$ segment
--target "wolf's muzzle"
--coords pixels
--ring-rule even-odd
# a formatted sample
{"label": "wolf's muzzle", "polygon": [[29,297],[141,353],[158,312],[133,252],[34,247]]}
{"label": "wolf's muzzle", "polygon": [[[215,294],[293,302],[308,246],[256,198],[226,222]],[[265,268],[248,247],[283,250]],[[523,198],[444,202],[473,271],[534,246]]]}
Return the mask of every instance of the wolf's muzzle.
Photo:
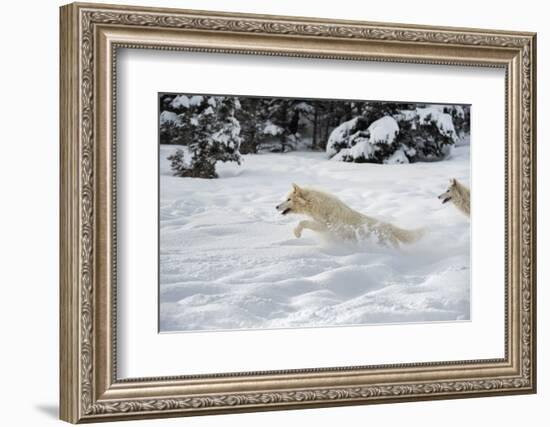
{"label": "wolf's muzzle", "polygon": [[289,213],[291,209],[287,207],[283,207],[284,203],[283,204],[277,205],[276,208],[277,211],[281,211],[281,214],[284,215],[288,214]]}
{"label": "wolf's muzzle", "polygon": [[444,204],[451,200],[451,197],[449,196],[445,193],[444,193],[440,195],[439,194],[438,199],[442,200],[442,204]]}

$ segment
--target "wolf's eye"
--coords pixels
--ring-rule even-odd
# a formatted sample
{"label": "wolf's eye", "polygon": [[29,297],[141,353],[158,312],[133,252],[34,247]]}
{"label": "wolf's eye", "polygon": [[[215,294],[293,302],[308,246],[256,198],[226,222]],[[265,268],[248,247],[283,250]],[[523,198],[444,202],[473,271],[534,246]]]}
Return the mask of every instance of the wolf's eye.
{"label": "wolf's eye", "polygon": [[288,198],[287,201],[288,203],[290,200],[290,198]]}

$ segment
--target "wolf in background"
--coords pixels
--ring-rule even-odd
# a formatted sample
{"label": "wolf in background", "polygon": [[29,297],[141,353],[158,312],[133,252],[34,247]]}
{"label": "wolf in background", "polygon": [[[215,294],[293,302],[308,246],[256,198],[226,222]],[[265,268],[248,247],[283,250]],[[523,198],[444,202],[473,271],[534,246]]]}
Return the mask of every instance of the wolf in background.
{"label": "wolf in background", "polygon": [[461,183],[457,179],[453,178],[450,180],[450,184],[448,188],[445,192],[438,196],[438,199],[442,200],[443,205],[444,204],[450,201],[454,204],[456,208],[464,214],[470,217],[470,189]]}

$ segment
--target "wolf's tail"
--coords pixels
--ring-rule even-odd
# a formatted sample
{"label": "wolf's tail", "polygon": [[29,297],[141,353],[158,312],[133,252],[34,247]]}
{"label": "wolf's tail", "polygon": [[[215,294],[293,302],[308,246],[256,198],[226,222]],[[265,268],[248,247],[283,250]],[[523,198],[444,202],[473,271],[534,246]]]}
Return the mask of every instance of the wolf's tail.
{"label": "wolf's tail", "polygon": [[394,233],[395,231],[395,236],[398,241],[403,244],[410,244],[414,243],[420,239],[428,233],[427,228],[408,229],[404,229],[394,226],[395,228]]}

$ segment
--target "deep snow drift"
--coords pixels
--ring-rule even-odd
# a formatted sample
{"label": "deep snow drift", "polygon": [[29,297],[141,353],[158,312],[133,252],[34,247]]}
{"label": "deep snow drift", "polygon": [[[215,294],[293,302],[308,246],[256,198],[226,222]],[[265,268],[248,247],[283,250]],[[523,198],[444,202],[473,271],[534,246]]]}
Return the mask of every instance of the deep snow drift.
{"label": "deep snow drift", "polygon": [[[179,146],[160,145],[160,328],[161,332],[174,331],[332,326],[377,323],[468,320],[470,316],[470,221],[449,204],[442,205],[436,196],[446,189],[449,179],[454,177],[469,186],[469,145],[456,147],[448,160],[430,163],[384,165],[335,162],[328,160],[325,153],[295,152],[280,154],[245,155],[243,164],[218,164],[219,180],[171,177],[168,158]],[[290,190],[292,182],[331,192],[353,208],[368,215],[408,228],[427,227],[430,233],[416,244],[398,249],[381,247],[369,242],[338,242],[305,229],[301,240],[293,236],[292,229],[303,217],[295,215],[283,216],[274,209]]]}

